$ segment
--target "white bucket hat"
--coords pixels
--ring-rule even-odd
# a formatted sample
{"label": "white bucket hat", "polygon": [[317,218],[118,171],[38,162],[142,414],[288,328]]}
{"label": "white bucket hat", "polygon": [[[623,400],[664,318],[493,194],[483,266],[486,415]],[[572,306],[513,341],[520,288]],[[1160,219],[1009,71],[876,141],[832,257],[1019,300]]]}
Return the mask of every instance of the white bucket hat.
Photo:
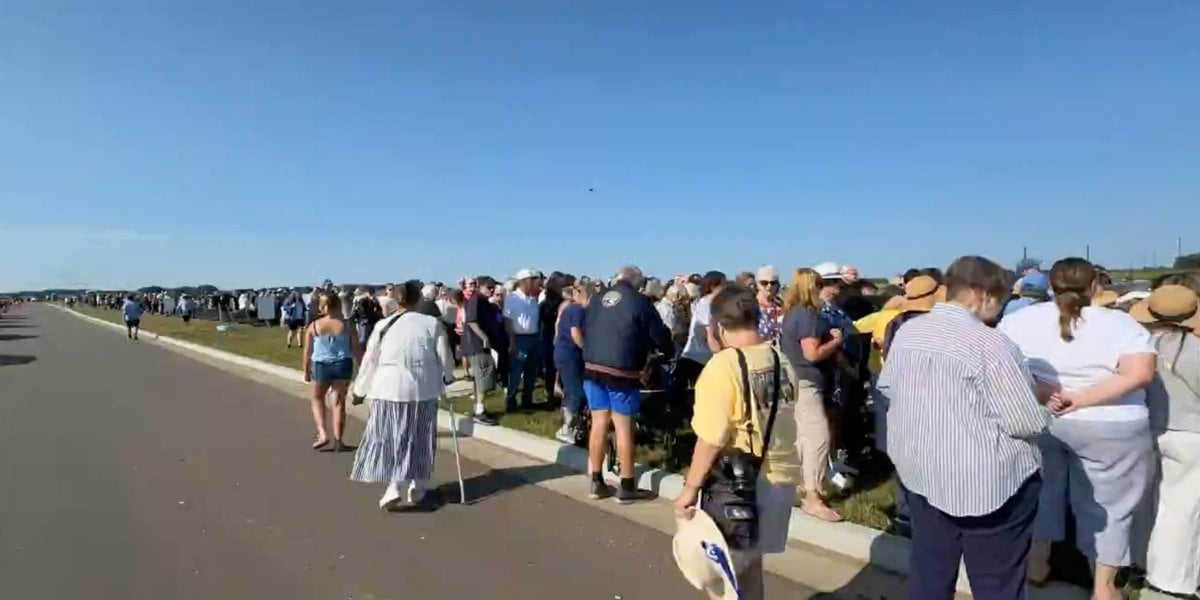
{"label": "white bucket hat", "polygon": [[729,547],[716,524],[708,514],[698,508],[691,519],[687,520],[676,518],[677,530],[672,540],[673,554],[678,568],[688,582],[698,590],[708,591],[725,600],[737,600],[739,595],[733,557]]}

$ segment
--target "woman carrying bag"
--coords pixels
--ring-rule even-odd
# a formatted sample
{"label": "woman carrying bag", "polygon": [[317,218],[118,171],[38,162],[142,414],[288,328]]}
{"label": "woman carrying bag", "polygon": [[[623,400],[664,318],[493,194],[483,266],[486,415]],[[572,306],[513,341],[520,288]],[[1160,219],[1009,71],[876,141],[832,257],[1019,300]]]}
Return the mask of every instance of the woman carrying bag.
{"label": "woman carrying bag", "polygon": [[382,321],[371,334],[362,366],[353,387],[355,402],[370,400],[370,413],[361,442],[356,453],[351,475],[353,481],[368,483],[384,482],[389,484],[379,503],[381,509],[390,510],[404,503],[430,508],[425,492],[426,483],[432,478],[436,453],[437,399],[444,394],[446,384],[453,380],[454,363],[445,330],[439,319],[416,312],[415,307],[421,299],[421,283],[410,281],[397,288],[399,309],[397,314]]}
{"label": "woman carrying bag", "polygon": [[733,589],[704,588],[713,599],[732,598],[752,600],[764,597],[762,554],[783,552],[786,547],[788,525],[800,471],[799,458],[796,451],[795,376],[788,362],[759,333],[760,306],[753,290],[733,286],[718,293],[712,303],[712,318],[724,349],[707,362],[698,380],[692,427],[698,437],[683,491],[674,504],[677,519],[687,522],[700,510],[715,522],[733,555],[728,559],[735,575]]}

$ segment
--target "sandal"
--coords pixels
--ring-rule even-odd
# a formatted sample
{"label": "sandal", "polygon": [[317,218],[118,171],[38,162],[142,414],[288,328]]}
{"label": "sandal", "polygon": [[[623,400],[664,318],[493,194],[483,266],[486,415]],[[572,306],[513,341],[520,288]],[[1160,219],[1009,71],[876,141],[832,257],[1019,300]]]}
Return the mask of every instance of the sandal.
{"label": "sandal", "polygon": [[313,450],[321,451],[320,450],[330,443],[328,439],[323,439],[317,438],[311,446]]}
{"label": "sandal", "polygon": [[801,506],[802,512],[812,517],[825,522],[834,523],[841,522],[844,518],[833,509],[826,506],[813,510],[808,509],[807,507]]}

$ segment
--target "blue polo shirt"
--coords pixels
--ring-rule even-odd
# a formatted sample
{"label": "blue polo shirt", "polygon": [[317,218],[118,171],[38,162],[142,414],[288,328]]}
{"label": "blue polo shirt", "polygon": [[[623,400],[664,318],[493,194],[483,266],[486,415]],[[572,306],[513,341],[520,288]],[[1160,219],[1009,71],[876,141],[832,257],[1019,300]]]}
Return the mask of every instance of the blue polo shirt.
{"label": "blue polo shirt", "polygon": [[128,321],[139,320],[143,312],[142,307],[135,301],[126,299],[122,307],[122,312],[125,320]]}

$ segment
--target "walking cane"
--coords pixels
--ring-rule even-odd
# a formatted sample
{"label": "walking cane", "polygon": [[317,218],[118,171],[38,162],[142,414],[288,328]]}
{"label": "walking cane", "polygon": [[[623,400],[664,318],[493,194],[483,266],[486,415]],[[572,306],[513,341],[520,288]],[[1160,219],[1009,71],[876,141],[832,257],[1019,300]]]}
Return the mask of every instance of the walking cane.
{"label": "walking cane", "polygon": [[460,503],[464,505],[466,504],[465,486],[462,473],[460,452],[457,431],[458,427],[457,422],[457,415],[455,409],[455,402],[454,398],[449,398],[448,401],[450,416],[453,445],[456,462],[457,475],[460,491]]}

